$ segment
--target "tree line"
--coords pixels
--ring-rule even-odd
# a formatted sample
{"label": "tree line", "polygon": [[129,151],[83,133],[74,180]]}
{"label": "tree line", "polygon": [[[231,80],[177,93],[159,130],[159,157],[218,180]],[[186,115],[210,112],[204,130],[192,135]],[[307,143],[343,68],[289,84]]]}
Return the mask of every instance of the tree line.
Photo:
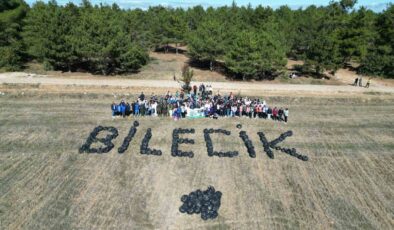
{"label": "tree line", "polygon": [[220,64],[231,77],[238,79],[271,79],[283,73],[287,58],[303,60],[304,64],[298,67],[299,71],[310,74],[319,75],[326,71],[334,73],[340,68],[356,62],[358,73],[394,78],[394,5],[390,4],[383,12],[377,13],[362,7],[355,9],[356,0],[342,0],[323,7],[312,6],[302,9],[293,10],[286,6],[276,9],[260,6],[253,8],[249,5],[240,7],[235,4],[216,8],[197,6],[188,9],[157,6],[145,10],[137,9],[120,9],[118,5],[93,5],[87,0],[83,0],[80,5],[69,3],[63,6],[57,4],[54,0],[47,3],[38,1],[30,7],[22,0],[2,0],[0,4],[0,68],[10,71],[21,69],[27,61],[35,60],[41,63],[48,69],[67,71],[85,70],[92,73],[108,75],[135,72],[149,62],[149,51],[164,47],[165,52],[169,44],[186,45],[192,62],[213,70]]}

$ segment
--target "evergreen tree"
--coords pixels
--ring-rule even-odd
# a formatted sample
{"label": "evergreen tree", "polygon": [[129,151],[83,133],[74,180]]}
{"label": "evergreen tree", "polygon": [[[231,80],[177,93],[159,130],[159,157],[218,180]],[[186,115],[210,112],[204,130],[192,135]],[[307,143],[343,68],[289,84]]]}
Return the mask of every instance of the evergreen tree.
{"label": "evergreen tree", "polygon": [[182,8],[177,8],[175,11],[170,14],[168,18],[168,22],[164,25],[164,33],[167,39],[167,43],[175,43],[176,47],[176,53],[178,53],[178,45],[179,43],[183,43],[185,41],[186,33],[188,29],[187,27],[187,23],[185,15],[185,13]]}
{"label": "evergreen tree", "polygon": [[372,11],[368,10],[362,7],[357,11],[345,16],[344,22],[345,24],[344,28],[340,30],[339,36],[340,42],[340,46],[339,48],[342,56],[345,63],[351,60],[359,61],[365,58],[368,48],[373,41],[376,35],[374,28],[375,15]]}
{"label": "evergreen tree", "polygon": [[28,11],[28,7],[26,3],[22,0],[2,0],[0,4],[0,68],[4,68],[5,70],[12,71],[20,69],[22,67],[24,58],[24,45],[21,39],[21,32],[23,24],[23,19]]}
{"label": "evergreen tree", "polygon": [[111,6],[92,6],[89,1],[84,0],[79,8],[71,3],[63,7],[52,1],[47,4],[42,2],[38,2],[33,6],[26,19],[26,25],[24,29],[24,35],[25,41],[29,48],[28,50],[30,55],[39,61],[44,63],[47,68],[68,71],[76,69],[84,69],[94,73],[107,74],[128,72],[132,72],[137,70],[148,61],[147,53],[141,46],[134,42],[128,30],[128,26],[125,13],[115,4]]}
{"label": "evergreen tree", "polygon": [[132,40],[139,44],[142,47],[149,49],[155,48],[156,44],[155,45],[155,40],[153,34],[152,26],[150,22],[149,16],[147,12],[139,9],[135,9],[137,10],[131,10],[126,12],[125,18],[126,22],[124,30],[127,31],[130,36]]}
{"label": "evergreen tree", "polygon": [[206,13],[203,7],[199,5],[192,8],[189,8],[186,13],[187,23],[189,31],[194,31],[199,27],[200,23],[205,17],[205,13]]}
{"label": "evergreen tree", "polygon": [[222,58],[225,49],[223,41],[226,39],[224,29],[220,22],[210,18],[208,18],[201,22],[198,28],[190,34],[188,44],[189,51],[188,53],[191,57],[191,58],[201,62],[208,62],[211,70],[213,70],[213,63],[218,59]]}
{"label": "evergreen tree", "polygon": [[286,65],[285,55],[285,51],[282,44],[277,41],[279,41],[274,35],[276,34],[265,31],[254,32],[256,31],[241,31],[237,36],[230,47],[226,48],[225,61],[226,65],[230,72],[233,73],[244,80],[249,79],[253,79],[260,80],[266,78],[271,78]]}
{"label": "evergreen tree", "polygon": [[136,71],[148,62],[148,50],[164,47],[166,52],[169,44],[187,44],[191,59],[213,68],[215,62],[224,62],[224,67],[235,77],[249,79],[273,78],[280,72],[284,65],[286,54],[304,61],[303,71],[319,75],[328,70],[333,72],[352,61],[361,63],[360,72],[367,74],[376,74],[384,76],[393,76],[393,6],[391,5],[382,13],[378,14],[364,8],[354,9],[357,0],[346,0],[332,1],[328,6],[322,7],[311,6],[305,9],[292,10],[284,5],[275,11],[269,7],[258,6],[252,9],[251,5],[239,7],[235,4],[216,8],[198,6],[185,10],[181,8],[151,7],[146,11],[138,9],[124,10],[117,5],[92,5],[89,0],[82,0],[80,7],[71,3],[61,6],[52,0],[47,3],[39,1],[34,4],[31,9],[21,0],[1,0],[0,6],[0,68],[13,70],[21,67],[28,57],[43,63],[47,68],[66,71],[81,69],[94,73],[111,74]]}
{"label": "evergreen tree", "polygon": [[106,75],[113,73],[131,72],[137,70],[149,60],[145,50],[133,41],[128,32],[124,30],[126,21],[123,13],[115,7],[115,9],[107,6],[95,7],[93,8],[88,5],[81,7],[82,11],[78,25],[73,32],[74,36],[74,44],[76,48],[77,54],[80,58],[81,63],[88,67],[90,71]]}
{"label": "evergreen tree", "polygon": [[372,74],[382,76],[386,76],[390,78],[394,78],[394,5],[391,4],[383,13],[378,16],[376,23],[376,29],[378,34],[372,46],[368,50],[367,56],[363,59],[362,64],[360,68],[360,72],[366,74]]}
{"label": "evergreen tree", "polygon": [[295,19],[295,13],[287,6],[282,6],[275,11],[275,16],[274,20],[276,21],[278,28],[277,26],[277,31],[281,33],[281,38],[283,39],[283,43],[286,47],[286,53],[290,56],[294,56],[293,50],[291,49],[295,46],[295,42],[297,31],[297,25]]}
{"label": "evergreen tree", "polygon": [[77,58],[73,47],[71,34],[74,26],[77,24],[79,12],[75,5],[71,3],[63,7],[57,5],[56,1],[51,1],[47,4],[38,1],[31,9],[26,19],[26,25],[24,28],[24,40],[28,47],[28,51],[31,56],[44,63],[47,69],[71,70],[71,66],[76,62]]}
{"label": "evergreen tree", "polygon": [[341,57],[339,48],[340,44],[339,35],[342,25],[342,19],[343,13],[342,9],[338,3],[331,3],[328,7],[319,9],[311,8],[314,12],[310,15],[315,19],[310,23],[314,23],[309,30],[308,38],[310,39],[307,44],[304,45],[305,50],[304,51],[303,58],[305,62],[303,70],[307,72],[312,72],[318,75],[322,74],[326,70],[330,70],[335,73],[343,64],[343,60]]}

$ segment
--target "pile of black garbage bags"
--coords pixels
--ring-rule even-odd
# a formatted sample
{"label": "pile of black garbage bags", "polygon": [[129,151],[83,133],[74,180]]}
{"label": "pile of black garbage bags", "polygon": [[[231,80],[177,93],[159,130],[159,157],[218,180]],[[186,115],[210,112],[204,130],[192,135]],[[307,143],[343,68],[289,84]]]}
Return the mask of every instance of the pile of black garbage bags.
{"label": "pile of black garbage bags", "polygon": [[203,191],[199,190],[192,192],[188,195],[184,195],[180,198],[183,203],[179,210],[182,213],[186,213],[190,215],[195,214],[200,214],[203,220],[214,219],[218,217],[218,211],[220,207],[222,194],[220,191],[215,191],[214,187],[210,186],[207,190]]}

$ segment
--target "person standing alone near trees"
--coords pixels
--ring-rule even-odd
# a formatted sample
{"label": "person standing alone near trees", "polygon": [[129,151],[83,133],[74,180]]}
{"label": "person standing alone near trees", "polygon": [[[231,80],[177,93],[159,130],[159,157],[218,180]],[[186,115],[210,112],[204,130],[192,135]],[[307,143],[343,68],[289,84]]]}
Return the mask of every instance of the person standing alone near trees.
{"label": "person standing alone near trees", "polygon": [[287,107],[284,111],[284,119],[287,124],[289,113],[289,111]]}
{"label": "person standing alone near trees", "polygon": [[358,84],[358,79],[359,81],[358,77],[354,80],[354,84],[352,85],[357,86]]}
{"label": "person standing alone near trees", "polygon": [[360,77],[359,80],[359,87],[362,87],[362,77]]}
{"label": "person standing alone near trees", "polygon": [[369,78],[366,84],[365,88],[369,88],[370,84],[371,78]]}

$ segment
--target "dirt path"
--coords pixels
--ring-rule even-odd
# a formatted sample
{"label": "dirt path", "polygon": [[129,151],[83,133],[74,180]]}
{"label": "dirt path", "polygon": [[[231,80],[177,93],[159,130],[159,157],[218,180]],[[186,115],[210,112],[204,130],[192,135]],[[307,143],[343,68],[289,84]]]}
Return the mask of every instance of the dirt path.
{"label": "dirt path", "polygon": [[[68,78],[54,77],[42,75],[31,75],[24,73],[4,73],[0,75],[0,84],[33,84],[65,86],[100,86],[146,88],[179,88],[180,84],[178,82],[167,80],[135,80],[116,78],[93,78],[89,77],[83,78]],[[368,89],[346,85],[339,86],[325,85],[313,85],[291,84],[271,84],[256,82],[213,82],[212,86],[215,92],[220,91],[239,93],[262,92],[270,92],[275,91],[301,93],[299,92],[320,93],[326,93],[330,94],[341,93],[358,93],[369,92],[394,93],[394,87],[382,86],[372,86]],[[200,82],[193,82],[193,84],[200,84]]]}

